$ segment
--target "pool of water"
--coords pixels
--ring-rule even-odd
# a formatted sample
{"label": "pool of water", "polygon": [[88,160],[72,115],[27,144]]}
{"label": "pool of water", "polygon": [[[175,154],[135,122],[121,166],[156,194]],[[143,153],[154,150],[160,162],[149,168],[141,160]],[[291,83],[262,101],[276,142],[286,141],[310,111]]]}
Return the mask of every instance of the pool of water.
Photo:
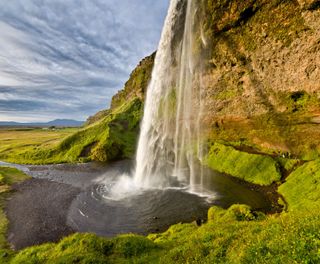
{"label": "pool of water", "polygon": [[[182,186],[176,188],[140,190],[135,191],[116,199],[109,195],[111,187],[125,174],[130,175],[132,162],[125,160],[106,165],[96,163],[29,166],[0,163],[2,165],[17,167],[33,177],[71,185],[81,189],[80,194],[72,201],[66,220],[67,224],[78,232],[92,232],[104,236],[112,236],[123,233],[133,233],[144,234],[163,231],[173,224],[181,222],[204,221],[209,207],[213,205],[218,205],[226,208],[235,203],[247,204],[256,209],[268,210],[270,203],[263,194],[252,189],[227,176],[205,168],[203,180],[206,189],[201,191],[202,195]],[[122,188],[121,183],[118,188]]]}

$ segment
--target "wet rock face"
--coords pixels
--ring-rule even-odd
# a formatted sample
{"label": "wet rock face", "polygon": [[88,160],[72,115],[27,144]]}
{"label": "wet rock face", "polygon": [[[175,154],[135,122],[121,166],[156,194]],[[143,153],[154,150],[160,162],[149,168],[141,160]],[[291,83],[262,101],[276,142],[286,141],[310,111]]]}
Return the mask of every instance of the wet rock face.
{"label": "wet rock face", "polygon": [[302,9],[307,10],[320,8],[320,0],[298,0],[299,3]]}
{"label": "wet rock face", "polygon": [[[204,128],[208,128],[208,134],[214,139],[233,141],[243,140],[267,148],[289,150],[298,156],[308,157],[308,151],[320,154],[320,139],[313,123],[317,124],[320,113],[320,0],[300,0],[296,1],[270,0],[241,1],[231,0],[204,0],[197,2],[198,6],[195,24],[195,39],[206,40],[198,43],[197,50],[202,56],[200,71],[200,81],[196,85],[201,86],[202,91],[203,116]],[[313,140],[308,141],[306,135]]]}
{"label": "wet rock face", "polygon": [[[204,95],[208,119],[218,118],[243,120],[264,114],[285,113],[297,112],[300,108],[310,112],[312,107],[318,108],[316,103],[320,98],[320,28],[320,0],[308,0],[290,1],[267,0],[245,1],[245,5],[232,0],[218,1],[207,0],[199,3],[199,8],[204,14],[197,22],[206,41],[208,51],[204,53],[206,57],[201,61],[206,63],[206,69],[202,74],[202,84],[205,90]],[[291,94],[300,91],[305,92],[306,96],[298,102],[291,100]]]}

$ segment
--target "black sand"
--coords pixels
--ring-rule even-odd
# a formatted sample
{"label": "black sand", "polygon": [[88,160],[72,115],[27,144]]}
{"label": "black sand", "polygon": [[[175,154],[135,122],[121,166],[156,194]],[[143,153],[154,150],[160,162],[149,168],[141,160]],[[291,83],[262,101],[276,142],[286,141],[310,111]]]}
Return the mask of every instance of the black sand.
{"label": "black sand", "polygon": [[17,184],[13,186],[15,192],[10,198],[6,206],[6,213],[9,220],[8,239],[14,249],[18,250],[28,246],[37,245],[47,242],[55,242],[60,240],[61,238],[74,232],[74,230],[66,224],[66,217],[71,203],[76,196],[80,193],[80,189],[74,187],[70,185],[53,182],[42,179],[33,179]]}

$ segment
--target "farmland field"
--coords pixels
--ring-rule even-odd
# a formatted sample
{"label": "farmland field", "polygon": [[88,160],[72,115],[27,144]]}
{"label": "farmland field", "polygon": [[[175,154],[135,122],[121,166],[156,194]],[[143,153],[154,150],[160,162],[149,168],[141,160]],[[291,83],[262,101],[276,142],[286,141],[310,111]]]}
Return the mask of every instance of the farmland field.
{"label": "farmland field", "polygon": [[62,141],[66,137],[70,135],[78,130],[78,128],[63,128],[59,129],[25,128],[0,128],[0,160],[5,161],[15,162],[15,161],[19,162],[21,160],[16,160],[19,154],[25,153],[29,151],[34,151],[38,149],[48,149],[56,145]]}

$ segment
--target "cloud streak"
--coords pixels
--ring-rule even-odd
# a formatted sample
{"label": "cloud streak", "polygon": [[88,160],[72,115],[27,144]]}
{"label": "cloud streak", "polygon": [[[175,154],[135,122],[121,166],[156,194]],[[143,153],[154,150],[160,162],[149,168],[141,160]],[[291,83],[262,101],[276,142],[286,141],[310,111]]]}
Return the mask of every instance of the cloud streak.
{"label": "cloud streak", "polygon": [[0,120],[28,121],[33,120],[43,121],[58,118],[66,118],[83,119],[108,105],[113,94],[120,89],[139,60],[156,50],[169,0],[156,1],[152,0],[68,0],[15,0],[0,2]]}

